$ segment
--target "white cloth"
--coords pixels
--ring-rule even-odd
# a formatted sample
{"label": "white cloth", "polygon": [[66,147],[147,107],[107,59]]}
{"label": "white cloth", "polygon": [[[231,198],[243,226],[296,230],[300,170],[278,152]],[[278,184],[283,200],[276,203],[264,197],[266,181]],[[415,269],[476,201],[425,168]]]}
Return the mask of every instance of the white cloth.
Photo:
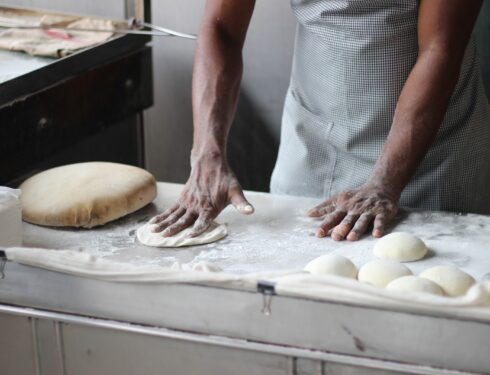
{"label": "white cloth", "polygon": [[308,298],[325,301],[334,301],[359,305],[407,311],[483,319],[490,321],[490,281],[482,281],[471,288],[466,295],[458,298],[441,297],[436,295],[411,293],[401,294],[385,289],[381,289],[349,279],[333,276],[314,276],[298,270],[257,274],[238,275],[219,272],[204,272],[157,267],[141,267],[99,258],[89,254],[68,250],[55,250],[20,248],[10,248],[6,250],[7,260],[30,266],[80,277],[84,277],[113,282],[152,283],[188,283],[251,290],[256,290],[259,281],[275,282],[275,290],[278,295]]}

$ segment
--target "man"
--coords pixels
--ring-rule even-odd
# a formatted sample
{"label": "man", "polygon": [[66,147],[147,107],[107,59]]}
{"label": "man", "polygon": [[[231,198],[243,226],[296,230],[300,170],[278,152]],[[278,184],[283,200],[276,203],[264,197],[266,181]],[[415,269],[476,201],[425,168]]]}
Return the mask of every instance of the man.
{"label": "man", "polygon": [[[316,232],[320,238],[330,234],[334,240],[358,240],[373,225],[372,235],[379,238],[396,214],[399,205],[428,209],[490,213],[490,110],[484,93],[471,34],[482,0],[337,0],[291,0],[298,23],[294,59],[290,86],[285,103],[279,157],[272,177],[271,192],[328,198],[308,213],[314,217],[326,216]],[[168,237],[192,225],[194,236],[206,231],[212,220],[230,203],[243,213],[251,214],[254,210],[244,196],[240,185],[226,160],[226,139],[236,108],[242,70],[242,49],[254,7],[254,0],[208,0],[199,36],[194,68],[193,85],[194,141],[191,157],[191,175],[177,203],[152,221],[155,225],[154,231]]]}

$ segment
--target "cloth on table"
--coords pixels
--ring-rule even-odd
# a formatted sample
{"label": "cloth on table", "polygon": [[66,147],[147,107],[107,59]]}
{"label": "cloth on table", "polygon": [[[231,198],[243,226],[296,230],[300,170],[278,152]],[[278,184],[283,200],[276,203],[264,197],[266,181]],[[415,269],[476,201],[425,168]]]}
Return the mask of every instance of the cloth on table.
{"label": "cloth on table", "polygon": [[114,30],[117,26],[115,22],[110,20],[87,18],[82,18],[60,21],[60,18],[45,16],[39,24],[46,27],[42,29],[31,29],[11,28],[0,32],[0,49],[25,52],[35,56],[51,57],[58,58],[72,54],[79,50],[102,43],[108,40],[113,36],[113,32],[98,32],[78,31],[50,29],[49,27],[65,27],[71,29],[85,29]]}
{"label": "cloth on table", "polygon": [[11,248],[4,250],[8,260],[25,265],[81,277],[90,278],[111,282],[152,283],[187,283],[250,290],[257,290],[257,286],[260,281],[267,281],[275,283],[275,291],[280,296],[308,298],[321,301],[333,301],[401,311],[419,312],[428,314],[490,320],[490,280],[484,280],[473,286],[465,296],[450,298],[428,294],[406,293],[400,294],[393,291],[378,288],[349,279],[335,276],[315,276],[299,270],[282,271],[240,275],[218,272],[204,272],[174,269],[157,266],[137,266],[127,263],[119,263],[81,252],[69,250],[56,250],[25,248]]}

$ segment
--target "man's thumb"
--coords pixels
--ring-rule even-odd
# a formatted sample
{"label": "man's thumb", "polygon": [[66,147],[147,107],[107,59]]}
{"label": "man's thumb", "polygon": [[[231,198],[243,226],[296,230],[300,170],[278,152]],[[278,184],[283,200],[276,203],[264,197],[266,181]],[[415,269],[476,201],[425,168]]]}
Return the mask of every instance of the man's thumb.
{"label": "man's thumb", "polygon": [[242,191],[236,191],[231,198],[231,203],[240,213],[245,214],[250,214],[254,213],[254,207],[248,202],[244,196]]}

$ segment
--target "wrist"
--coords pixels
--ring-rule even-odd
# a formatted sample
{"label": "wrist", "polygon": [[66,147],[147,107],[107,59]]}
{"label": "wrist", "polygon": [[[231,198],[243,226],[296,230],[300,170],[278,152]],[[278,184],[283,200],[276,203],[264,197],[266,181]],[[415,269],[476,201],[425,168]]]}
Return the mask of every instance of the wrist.
{"label": "wrist", "polygon": [[191,152],[191,168],[196,164],[206,163],[219,164],[226,162],[226,153],[222,150],[218,148],[212,148],[209,147],[205,148],[193,148]]}
{"label": "wrist", "polygon": [[398,201],[400,197],[404,187],[394,181],[386,176],[380,175],[376,173],[373,173],[368,180],[365,185],[367,188],[375,190],[388,197],[394,201]]}

